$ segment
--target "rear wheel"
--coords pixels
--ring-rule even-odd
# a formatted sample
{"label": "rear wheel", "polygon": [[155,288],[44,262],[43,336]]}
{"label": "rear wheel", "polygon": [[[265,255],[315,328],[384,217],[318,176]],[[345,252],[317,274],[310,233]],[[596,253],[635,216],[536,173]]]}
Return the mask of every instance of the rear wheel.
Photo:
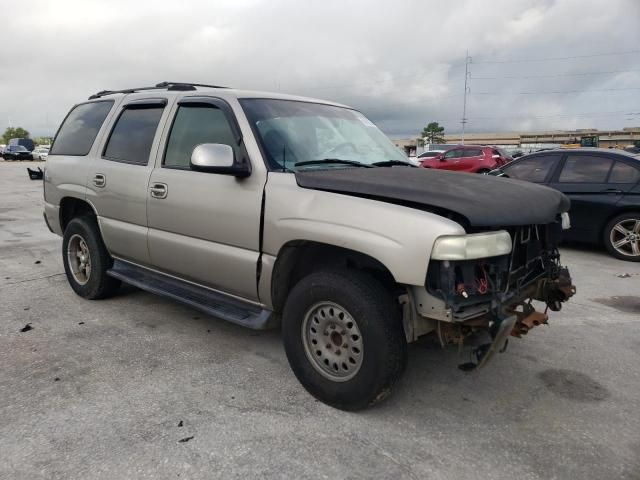
{"label": "rear wheel", "polygon": [[610,221],[606,227],[604,233],[604,240],[605,246],[611,255],[617,258],[629,261],[640,261],[640,212],[629,212],[617,216]]}
{"label": "rear wheel", "polygon": [[346,410],[358,410],[381,401],[390,394],[393,386],[401,376],[406,364],[406,342],[401,323],[399,306],[385,288],[372,277],[358,271],[347,269],[316,272],[302,279],[292,290],[285,305],[283,317],[283,333],[285,349],[291,368],[306,390],[320,400],[334,407]]}
{"label": "rear wheel", "polygon": [[481,174],[485,174],[485,175],[489,173],[491,171],[488,169],[481,169],[476,172],[476,173]]}
{"label": "rear wheel", "polygon": [[105,298],[114,294],[121,282],[107,275],[106,271],[112,267],[113,261],[107,251],[101,238],[97,222],[92,216],[83,216],[71,220],[65,229],[63,239],[62,249],[65,272],[69,283],[72,288],[79,296],[89,299],[96,299]]}

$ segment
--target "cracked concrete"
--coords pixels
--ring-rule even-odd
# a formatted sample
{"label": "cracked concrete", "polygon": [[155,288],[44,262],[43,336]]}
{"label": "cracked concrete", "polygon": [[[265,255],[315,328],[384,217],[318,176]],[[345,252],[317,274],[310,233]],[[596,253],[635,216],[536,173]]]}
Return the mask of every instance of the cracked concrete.
{"label": "cracked concrete", "polygon": [[[423,341],[410,347],[408,372],[392,398],[376,408],[356,414],[333,410],[309,396],[290,373],[277,331],[253,332],[204,315],[179,304],[128,287],[110,300],[89,302],[73,295],[62,272],[60,239],[48,232],[41,216],[41,183],[28,180],[24,163],[0,163],[0,442],[0,479],[226,478],[446,478],[519,479],[577,478],[640,478],[640,376],[638,365],[640,346],[640,317],[633,312],[616,309],[616,301],[640,295],[640,264],[623,263],[596,249],[572,246],[563,249],[563,257],[573,273],[579,292],[561,312],[551,315],[550,326],[536,328],[521,340],[513,339],[507,352],[475,375],[458,372],[456,350],[442,351],[435,342]],[[19,332],[29,322],[34,330]]]}

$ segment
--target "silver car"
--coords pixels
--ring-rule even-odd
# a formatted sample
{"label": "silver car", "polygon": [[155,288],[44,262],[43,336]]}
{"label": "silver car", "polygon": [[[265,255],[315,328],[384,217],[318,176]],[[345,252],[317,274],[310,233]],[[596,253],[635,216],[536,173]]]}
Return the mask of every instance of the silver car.
{"label": "silver car", "polygon": [[443,344],[466,348],[462,370],[476,370],[506,346],[509,336],[520,337],[549,317],[535,310],[530,300],[540,300],[555,312],[575,291],[568,270],[561,265],[557,246],[567,221],[568,199],[555,190],[514,180],[416,168],[364,114],[346,106],[315,99],[194,84],[164,82],[153,87],[100,92],[73,107],[57,132],[49,154],[44,180],[46,221],[52,231],[62,236],[62,254],[70,288],[87,300],[113,296],[122,281],[176,300],[223,319],[254,329],[281,327],[285,350],[294,374],[312,395],[334,407],[350,410],[362,409],[387,397],[401,376],[407,361],[407,345],[425,335],[433,335]]}

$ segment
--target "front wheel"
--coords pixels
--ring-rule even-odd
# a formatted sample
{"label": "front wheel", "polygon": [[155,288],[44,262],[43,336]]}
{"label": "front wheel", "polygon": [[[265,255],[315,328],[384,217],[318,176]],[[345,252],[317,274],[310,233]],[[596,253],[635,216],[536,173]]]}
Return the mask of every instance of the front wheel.
{"label": "front wheel", "polygon": [[605,247],[611,255],[621,260],[634,261],[640,261],[640,212],[629,212],[617,216],[610,221],[605,228],[604,233],[604,239]]}
{"label": "front wheel", "polygon": [[358,410],[374,404],[386,398],[404,371],[407,355],[406,342],[401,322],[400,309],[388,291],[373,277],[358,271],[345,269],[315,272],[304,278],[293,288],[287,300],[283,315],[283,333],[285,350],[292,370],[307,391],[320,400],[336,408],[347,410]]}

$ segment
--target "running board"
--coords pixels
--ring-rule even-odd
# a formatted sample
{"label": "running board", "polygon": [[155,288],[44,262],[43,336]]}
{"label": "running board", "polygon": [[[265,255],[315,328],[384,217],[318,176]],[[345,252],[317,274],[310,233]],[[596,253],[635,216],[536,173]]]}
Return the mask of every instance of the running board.
{"label": "running board", "polygon": [[115,260],[113,266],[107,273],[108,275],[146,291],[182,302],[208,314],[251,329],[262,330],[275,327],[277,323],[272,312],[257,306],[196,285],[119,260]]}

